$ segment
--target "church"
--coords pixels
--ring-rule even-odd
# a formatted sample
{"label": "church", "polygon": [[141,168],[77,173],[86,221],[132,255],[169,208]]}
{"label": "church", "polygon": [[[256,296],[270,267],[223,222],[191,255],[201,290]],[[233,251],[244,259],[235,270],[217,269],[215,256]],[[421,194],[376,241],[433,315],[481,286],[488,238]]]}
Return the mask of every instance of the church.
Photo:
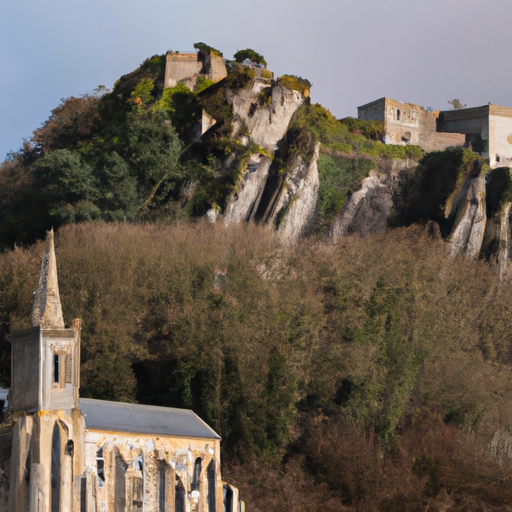
{"label": "church", "polygon": [[180,409],[80,398],[80,320],[74,320],[69,328],[64,323],[59,293],[53,234],[52,230],[48,235],[38,288],[34,295],[31,328],[10,334],[11,350],[11,387],[6,401],[5,393],[0,392],[0,401],[8,402],[0,428],[0,512],[243,512],[245,508],[238,495],[238,489],[222,481],[220,463],[220,437],[192,411]]}

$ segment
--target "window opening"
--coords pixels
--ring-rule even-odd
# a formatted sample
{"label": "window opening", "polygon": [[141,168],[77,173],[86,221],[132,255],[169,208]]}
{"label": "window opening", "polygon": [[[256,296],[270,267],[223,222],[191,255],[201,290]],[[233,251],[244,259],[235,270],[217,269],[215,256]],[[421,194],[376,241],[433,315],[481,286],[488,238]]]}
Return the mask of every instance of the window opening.
{"label": "window opening", "polygon": [[133,492],[132,496],[133,510],[135,512],[142,512],[143,505],[144,487],[144,467],[143,456],[139,455],[136,459],[134,465],[135,473],[133,479]]}
{"label": "window opening", "polygon": [[159,512],[165,512],[165,487],[166,483],[165,474],[165,463],[160,463],[158,467],[158,486]]}
{"label": "window opening", "polygon": [[207,469],[208,487],[208,512],[216,512],[216,477],[215,464],[215,460],[212,460],[209,464]]}
{"label": "window opening", "polygon": [[178,475],[176,475],[175,496],[175,512],[185,512],[185,489],[181,479]]}
{"label": "window opening", "polygon": [[98,482],[99,487],[101,488],[105,482],[105,471],[104,469],[105,465],[105,461],[103,457],[103,447],[102,447],[98,449],[96,459]]}
{"label": "window opening", "polygon": [[60,495],[61,461],[61,435],[60,428],[56,422],[53,429],[52,441],[51,464],[51,512],[59,512],[60,504]]}
{"label": "window opening", "polygon": [[397,120],[400,120],[400,116],[401,114],[400,109],[397,108]]}
{"label": "window opening", "polygon": [[224,509],[228,512],[233,512],[233,492],[230,486],[226,484],[223,487],[223,499]]}
{"label": "window opening", "polygon": [[199,490],[199,486],[201,470],[201,464],[202,462],[200,457],[197,457],[195,461],[194,467],[193,478],[191,486],[191,490],[193,491],[197,491]]}
{"label": "window opening", "polygon": [[126,484],[125,475],[127,468],[127,466],[119,454],[116,448],[115,459],[115,512],[125,512],[126,508]]}
{"label": "window opening", "polygon": [[54,354],[54,383],[59,383],[60,372],[59,363],[59,354]]}

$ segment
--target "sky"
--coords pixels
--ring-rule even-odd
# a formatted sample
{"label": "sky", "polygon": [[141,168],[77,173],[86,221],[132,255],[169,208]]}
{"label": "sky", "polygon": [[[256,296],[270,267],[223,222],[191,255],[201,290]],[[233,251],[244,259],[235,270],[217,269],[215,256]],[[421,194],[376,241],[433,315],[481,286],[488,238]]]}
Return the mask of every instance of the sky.
{"label": "sky", "polygon": [[469,107],[490,103],[512,107],[512,28],[512,0],[193,0],[3,0],[0,15],[0,162],[11,151],[16,151],[49,116],[61,99],[91,92],[99,85],[111,87],[120,76],[134,70],[147,58],[170,50],[191,51],[195,42],[202,41],[220,50],[229,59],[239,49],[252,48],[264,56],[275,75],[292,74],[306,78],[312,83],[311,98],[330,110],[336,117],[357,116],[357,106],[385,96],[439,110],[449,109],[448,100],[457,98]]}

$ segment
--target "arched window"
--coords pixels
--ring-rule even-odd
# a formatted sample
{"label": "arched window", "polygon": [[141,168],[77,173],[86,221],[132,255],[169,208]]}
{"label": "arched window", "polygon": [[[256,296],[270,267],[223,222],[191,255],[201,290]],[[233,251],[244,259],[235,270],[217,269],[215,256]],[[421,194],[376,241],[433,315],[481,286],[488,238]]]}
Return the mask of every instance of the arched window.
{"label": "arched window", "polygon": [[60,355],[58,354],[53,354],[53,381],[55,384],[59,384],[60,380]]}
{"label": "arched window", "polygon": [[195,460],[193,476],[191,487],[191,491],[198,491],[200,482],[201,466],[202,461],[200,457],[199,457]]}
{"label": "arched window", "polygon": [[397,120],[400,120],[401,114],[400,109],[397,108]]}
{"label": "arched window", "polygon": [[117,450],[116,448],[115,453],[115,512],[125,512],[126,508],[126,474],[127,466]]}
{"label": "arched window", "polygon": [[54,425],[52,437],[51,476],[51,512],[59,512],[60,504],[60,492],[61,470],[61,432],[57,421]]}
{"label": "arched window", "polygon": [[207,469],[208,487],[208,512],[216,512],[216,471],[215,460],[212,460],[209,464]]}
{"label": "arched window", "polygon": [[223,487],[223,506],[225,511],[228,512],[233,512],[233,492],[231,488],[227,483]]}
{"label": "arched window", "polygon": [[175,512],[185,512],[185,489],[182,481],[180,477],[176,474],[175,497]]}
{"label": "arched window", "polygon": [[165,461],[160,461],[158,464],[157,474],[158,482],[158,501],[159,505],[158,510],[160,512],[165,512],[166,488],[165,490],[166,484],[166,466]]}
{"label": "arched window", "polygon": [[105,467],[104,469],[105,461],[103,455],[103,447],[100,447],[97,451],[96,460],[96,464],[97,468],[98,484],[100,488],[104,485],[105,481]]}
{"label": "arched window", "polygon": [[144,493],[144,461],[141,453],[136,459],[134,463],[134,472],[132,485],[133,495],[132,493],[133,512],[142,512],[143,507]]}

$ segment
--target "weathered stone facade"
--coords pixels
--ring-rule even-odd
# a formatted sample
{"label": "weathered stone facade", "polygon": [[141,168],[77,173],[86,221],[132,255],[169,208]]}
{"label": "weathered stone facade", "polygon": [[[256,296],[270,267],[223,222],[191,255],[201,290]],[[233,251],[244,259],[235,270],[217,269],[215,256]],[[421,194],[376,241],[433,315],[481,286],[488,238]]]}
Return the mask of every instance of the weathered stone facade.
{"label": "weathered stone facade", "polygon": [[164,88],[170,88],[182,81],[192,91],[197,84],[197,79],[201,76],[210,80],[217,82],[227,75],[227,71],[226,66],[222,57],[213,54],[207,55],[201,52],[175,52],[169,51],[166,55],[166,65],[164,83]]}
{"label": "weathered stone facade", "polygon": [[239,512],[245,508],[239,500],[237,489],[222,481],[220,467],[220,437],[198,417],[192,411],[79,398],[80,364],[80,321],[76,320],[70,329],[63,325],[52,231],[48,238],[38,290],[34,295],[33,327],[10,335],[12,346],[12,383],[7,414],[0,426],[0,512],[221,512]]}
{"label": "weathered stone facade", "polygon": [[417,145],[427,151],[442,150],[452,146],[462,146],[465,141],[465,136],[458,133],[437,133],[436,128],[436,121],[439,113],[435,111],[429,111],[420,106],[414,104],[401,102],[384,97],[359,107],[358,108],[358,118],[362,120],[379,120],[384,122],[385,136],[383,142],[387,144],[408,144]]}
{"label": "weathered stone facade", "polygon": [[440,132],[454,132],[465,134],[466,146],[476,152],[489,161],[490,167],[512,166],[512,108],[488,104],[480,107],[444,111],[440,112],[436,128]]}

